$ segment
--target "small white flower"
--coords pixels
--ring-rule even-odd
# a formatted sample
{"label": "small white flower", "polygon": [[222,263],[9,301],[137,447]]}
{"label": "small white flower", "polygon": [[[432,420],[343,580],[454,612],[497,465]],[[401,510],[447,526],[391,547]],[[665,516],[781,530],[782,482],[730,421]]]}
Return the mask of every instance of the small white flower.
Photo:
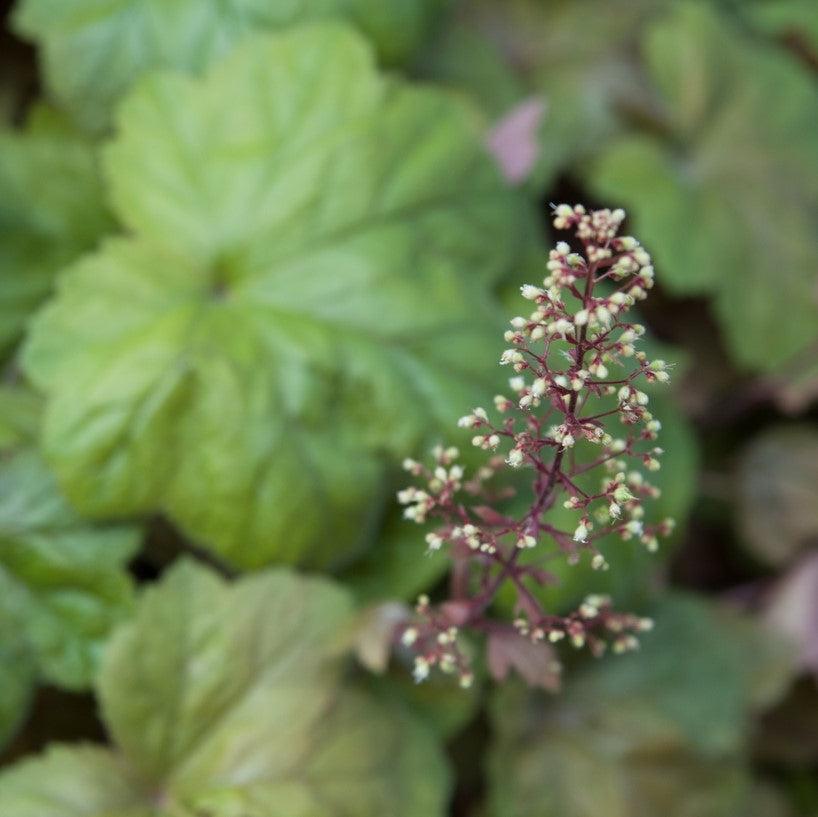
{"label": "small white flower", "polygon": [[404,646],[409,647],[413,645],[416,641],[418,636],[418,632],[416,628],[410,627],[405,629],[401,637],[401,642]]}
{"label": "small white flower", "polygon": [[517,468],[523,464],[525,458],[523,452],[517,448],[512,448],[509,452],[506,462],[512,467]]}
{"label": "small white flower", "polygon": [[417,656],[414,661],[413,676],[416,683],[420,683],[429,677],[430,669],[428,661],[421,656]]}

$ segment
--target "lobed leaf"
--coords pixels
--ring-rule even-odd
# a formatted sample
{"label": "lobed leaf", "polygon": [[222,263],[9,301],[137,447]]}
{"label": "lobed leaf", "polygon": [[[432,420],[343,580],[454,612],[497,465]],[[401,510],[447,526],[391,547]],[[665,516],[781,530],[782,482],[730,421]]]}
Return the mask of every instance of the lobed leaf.
{"label": "lobed leaf", "polygon": [[659,813],[680,817],[728,817],[745,811],[752,799],[743,758],[750,709],[780,693],[788,672],[786,665],[747,624],[717,615],[701,601],[678,597],[666,600],[657,609],[655,631],[643,637],[643,652],[624,658],[613,658],[591,667],[567,683],[564,695],[547,703],[538,695],[508,685],[497,694],[492,717],[498,734],[490,759],[491,814],[500,817],[589,817],[602,813],[616,817],[651,817]]}
{"label": "lobed leaf", "polygon": [[50,112],[38,111],[22,132],[0,131],[0,354],[5,352],[19,339],[30,316],[49,294],[59,269],[93,246],[111,226],[97,165],[97,157],[92,145]]}
{"label": "lobed leaf", "polygon": [[323,25],[250,41],[199,82],[168,74],[145,81],[121,109],[120,132],[106,159],[116,210],[135,236],[112,241],[65,273],[58,295],[35,322],[23,356],[27,373],[48,394],[44,446],[70,499],[85,513],[104,516],[164,509],[188,534],[240,567],[256,567],[272,560],[339,566],[359,549],[377,512],[381,451],[404,452],[441,419],[447,422],[486,389],[483,361],[495,357],[494,316],[486,287],[513,260],[521,210],[476,138],[471,111],[449,95],[395,83],[377,75],[367,45],[349,30]]}
{"label": "lobed leaf", "polygon": [[99,682],[104,717],[116,746],[113,750],[66,747],[51,750],[44,758],[25,761],[0,775],[0,812],[18,817],[130,817],[207,814],[211,817],[310,817],[321,814],[399,817],[442,816],[447,786],[446,763],[429,729],[395,703],[364,693],[341,680],[339,659],[349,637],[352,606],[349,595],[325,579],[304,579],[287,570],[267,571],[229,585],[203,566],[187,561],[176,565],[143,595],[135,619],[120,630],[111,643]]}
{"label": "lobed leaf", "polygon": [[711,293],[728,348],[739,366],[771,370],[815,340],[818,312],[814,278],[818,257],[813,239],[818,218],[818,136],[818,104],[810,76],[803,73],[783,54],[741,38],[704,3],[685,3],[651,30],[645,42],[645,62],[659,94],[666,137],[630,136],[612,146],[586,176],[598,195],[624,203],[633,213],[634,229],[652,250],[664,284],[676,293]]}
{"label": "lobed leaf", "polygon": [[52,746],[43,756],[24,761],[4,772],[0,779],[0,812],[15,817],[133,817],[152,817],[161,813],[148,808],[145,803],[147,794],[121,761],[106,749],[89,745]]}
{"label": "lobed leaf", "polygon": [[95,527],[77,515],[60,493],[53,477],[36,452],[24,448],[0,461],[0,615],[18,630],[32,648],[40,675],[52,683],[75,689],[87,687],[93,678],[102,648],[112,627],[128,614],[132,602],[132,582],[125,569],[139,542],[139,532],[135,527],[117,524]]}
{"label": "lobed leaf", "polygon": [[232,50],[249,32],[277,30],[297,23],[327,19],[345,19],[355,24],[372,39],[383,59],[390,63],[406,62],[442,7],[440,0],[291,0],[270,3],[263,0],[179,0],[117,0],[113,3],[96,0],[21,0],[15,18],[17,30],[40,45],[42,69],[49,92],[87,128],[98,131],[109,125],[115,104],[145,74],[157,69],[202,70]]}

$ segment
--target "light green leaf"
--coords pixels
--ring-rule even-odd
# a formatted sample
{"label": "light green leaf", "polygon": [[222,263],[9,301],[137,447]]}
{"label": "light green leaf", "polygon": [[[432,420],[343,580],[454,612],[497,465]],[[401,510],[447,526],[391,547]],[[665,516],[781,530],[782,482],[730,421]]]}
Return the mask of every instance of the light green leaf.
{"label": "light green leaf", "polygon": [[357,550],[376,506],[371,497],[380,474],[375,452],[403,452],[485,394],[499,347],[486,283],[502,274],[516,255],[521,201],[505,189],[475,134],[471,110],[447,94],[408,87],[379,77],[364,42],[347,29],[329,26],[305,28],[248,43],[201,82],[168,75],[146,81],[122,108],[120,134],[106,158],[117,211],[137,237],[113,241],[66,273],[58,297],[39,315],[25,352],[26,371],[50,396],[45,423],[45,449],[71,499],[86,514],[120,514],[162,508],[191,535],[239,566],[253,567],[275,560],[335,566]]}
{"label": "light green leaf", "polygon": [[[103,715],[116,746],[110,754],[102,753],[85,773],[83,794],[78,793],[71,771],[84,760],[77,749],[64,749],[52,756],[53,775],[43,761],[29,761],[0,776],[0,811],[13,817],[34,817],[34,811],[13,810],[19,804],[74,801],[84,805],[75,814],[89,817],[128,817],[156,812],[169,815],[224,817],[315,817],[320,814],[353,814],[357,817],[442,817],[447,789],[446,762],[429,729],[395,703],[384,702],[340,681],[340,659],[352,613],[351,597],[327,580],[302,578],[286,570],[263,572],[229,585],[203,566],[183,561],[143,595],[136,618],[113,638],[100,679]],[[112,767],[111,775],[97,781],[96,773]],[[129,780],[141,780],[139,791],[130,787]]]}
{"label": "light green leaf", "polygon": [[159,68],[200,71],[225,54],[250,32],[280,29],[296,23],[325,19],[347,19],[372,38],[385,62],[394,63],[406,61],[433,22],[442,5],[440,0],[278,0],[272,3],[265,0],[121,0],[106,3],[99,0],[21,0],[14,20],[18,31],[40,45],[42,66],[49,92],[87,128],[98,131],[110,124],[112,108],[142,75]]}
{"label": "light green leaf", "polygon": [[580,676],[567,679],[565,695],[549,700],[508,684],[496,698],[492,716],[498,736],[490,757],[491,800],[493,817],[653,817],[659,813],[673,817],[730,817],[745,813],[750,799],[749,777],[744,765],[745,741],[752,706],[770,701],[769,670],[775,665],[779,693],[787,671],[764,637],[744,623],[724,617],[694,598],[669,598],[656,609],[656,630],[642,637],[642,652],[589,665]]}
{"label": "light green leaf", "polygon": [[133,622],[121,629],[110,645],[98,683],[103,712],[113,738],[148,778],[209,781],[214,765],[240,780],[267,756],[274,765],[276,753],[267,741],[286,741],[286,719],[309,721],[322,711],[337,681],[336,659],[343,646],[339,636],[352,609],[346,593],[326,580],[302,579],[286,571],[261,573],[231,586],[195,562],[185,561],[174,567],[161,583],[146,589]]}
{"label": "light green leaf", "polygon": [[[353,690],[345,690],[329,707],[318,725],[310,731],[302,755],[289,757],[290,768],[283,772],[282,779],[206,785],[204,794],[190,794],[181,798],[194,814],[205,813],[220,817],[249,814],[260,817],[314,817],[325,814],[349,814],[358,817],[443,817],[447,776],[444,757],[436,745],[430,728],[399,706],[393,706]],[[278,754],[290,746],[279,740]]]}
{"label": "light green leaf", "polygon": [[54,279],[59,268],[92,247],[112,224],[106,209],[94,151],[90,145],[62,123],[40,116],[22,132],[0,131],[0,354],[19,338],[30,315],[50,293]]}
{"label": "light green leaf", "polygon": [[148,793],[141,788],[139,782],[123,762],[106,749],[89,745],[51,746],[43,755],[23,761],[0,775],[0,813],[9,817],[151,817],[153,811],[146,806]]}
{"label": "light green leaf", "polygon": [[740,366],[771,370],[815,339],[818,323],[815,288],[818,253],[814,239],[818,216],[818,101],[812,80],[783,54],[744,39],[705,4],[680,4],[671,17],[654,27],[646,41],[645,62],[661,96],[667,138],[636,135],[612,146],[586,176],[598,195],[630,207],[634,232],[652,250],[663,284],[676,293],[712,293],[728,347]]}
{"label": "light green leaf", "polygon": [[51,474],[35,452],[23,450],[0,461],[0,616],[12,623],[22,633],[34,652],[40,674],[48,681],[71,688],[85,688],[93,677],[102,647],[113,625],[123,619],[130,609],[132,585],[124,567],[138,545],[138,530],[125,525],[93,526],[78,516],[61,495]]}

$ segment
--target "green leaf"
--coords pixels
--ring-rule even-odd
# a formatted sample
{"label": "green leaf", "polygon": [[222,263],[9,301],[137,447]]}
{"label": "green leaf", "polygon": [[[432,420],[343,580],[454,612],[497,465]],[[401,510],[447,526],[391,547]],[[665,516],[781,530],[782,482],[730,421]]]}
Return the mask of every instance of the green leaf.
{"label": "green leaf", "polygon": [[380,58],[388,65],[400,65],[410,60],[420,45],[431,36],[450,0],[371,0],[330,0],[333,6],[339,8],[339,13],[351,21],[375,43]]}
{"label": "green leaf", "polygon": [[[424,528],[404,519],[401,512],[393,511],[372,545],[362,558],[354,562],[341,573],[340,577],[361,602],[368,603],[389,599],[414,600],[420,592],[430,589],[448,570],[451,564],[445,553],[430,553],[424,542]],[[394,496],[390,495],[390,501],[394,502]]]}
{"label": "green leaf", "polygon": [[169,75],[148,79],[121,109],[120,135],[106,156],[116,210],[137,236],[112,242],[65,274],[58,296],[34,324],[24,355],[27,372],[49,395],[44,446],[69,496],[85,514],[122,514],[162,508],[193,537],[239,566],[254,567],[275,560],[337,566],[356,552],[377,505],[371,498],[381,476],[375,453],[403,452],[485,394],[499,347],[487,283],[502,274],[516,255],[521,200],[505,189],[475,134],[472,111],[447,94],[409,87],[378,76],[365,43],[348,30],[326,25],[250,41],[200,82]]}
{"label": "green leaf", "polygon": [[33,119],[23,132],[0,131],[0,353],[4,352],[19,338],[30,315],[50,293],[55,276],[61,267],[95,245],[99,237],[109,229],[111,221],[105,207],[95,154],[91,145],[64,124],[42,116]]}
{"label": "green leaf", "polygon": [[102,647],[113,625],[121,621],[130,610],[132,583],[124,568],[137,547],[139,538],[137,529],[125,525],[93,526],[78,516],[61,495],[51,474],[35,452],[23,450],[0,461],[0,617],[10,622],[22,633],[34,652],[40,674],[49,682],[75,689],[87,687],[93,677]]}
{"label": "green leaf", "polygon": [[614,817],[731,817],[748,812],[749,780],[744,764],[745,738],[752,706],[768,702],[771,690],[767,674],[774,665],[779,692],[785,669],[762,635],[743,622],[719,615],[700,600],[670,597],[656,609],[656,630],[644,636],[642,652],[589,665],[581,676],[567,679],[565,694],[548,702],[543,697],[510,685],[501,690],[494,703],[493,720],[498,737],[490,755],[491,804],[493,817],[595,817],[601,813]]}
{"label": "green leaf", "polygon": [[815,13],[815,8],[811,0],[751,0],[744,4],[742,10],[753,24],[763,31],[786,43],[795,45],[794,51],[802,51],[807,48],[814,54],[818,53],[818,17]]}
{"label": "green leaf", "polygon": [[654,255],[661,282],[675,293],[711,293],[729,350],[740,366],[771,370],[815,339],[818,319],[814,290],[814,274],[818,261],[814,237],[818,214],[818,103],[811,78],[796,67],[786,55],[745,40],[705,4],[679,4],[672,16],[652,29],[646,41],[645,61],[660,95],[666,137],[634,136],[613,145],[586,176],[598,196],[630,207],[635,232]]}
{"label": "green leaf", "polygon": [[37,438],[42,411],[42,401],[39,396],[24,388],[7,385],[0,385],[0,451],[4,451],[21,445],[33,443]]}
{"label": "green leaf", "polygon": [[262,762],[260,754],[254,761],[249,748],[259,743],[258,751],[275,758],[272,747],[262,748],[267,740],[284,740],[284,716],[310,721],[322,710],[337,681],[336,657],[344,645],[338,636],[352,609],[347,594],[327,581],[301,579],[286,571],[262,573],[230,586],[213,572],[193,562],[181,561],[161,582],[146,589],[134,620],[118,632],[107,652],[98,685],[105,719],[114,739],[148,778],[209,779],[204,768],[227,763],[238,774],[245,763]]}
{"label": "green leaf", "polygon": [[4,615],[0,609],[0,691],[0,751],[14,734],[27,714],[31,702],[35,679],[35,663],[28,644],[20,631],[18,623]]}
{"label": "green leaf", "polygon": [[23,761],[0,775],[0,812],[11,817],[149,817],[154,812],[146,807],[148,793],[141,789],[138,781],[121,760],[105,749],[89,745],[51,746],[42,756]]}
{"label": "green leaf", "polygon": [[672,723],[680,738],[703,754],[715,756],[732,751],[742,745],[747,735],[748,713],[771,703],[784,692],[791,673],[789,648],[769,639],[769,634],[747,618],[719,608],[699,597],[676,594],[668,596],[657,604],[652,616],[655,620],[655,630],[640,637],[642,648],[640,653],[618,660],[612,658],[601,670],[574,681],[574,694],[596,701],[600,707],[614,710],[629,699],[647,698],[654,712]]}
{"label": "green leaf", "polygon": [[397,702],[410,708],[443,740],[449,741],[464,729],[477,716],[483,702],[482,685],[478,684],[465,691],[449,677],[434,677],[427,682],[419,684],[412,679],[410,666],[406,663],[396,663],[389,675],[370,678],[368,686],[387,700]]}
{"label": "green leaf", "polygon": [[547,188],[561,170],[594,155],[604,141],[622,129],[618,109],[630,107],[643,93],[630,57],[633,39],[638,36],[645,21],[665,4],[657,0],[460,0],[447,33],[429,49],[427,71],[433,78],[467,90],[492,115],[499,118],[522,99],[533,95],[545,102],[545,117],[539,128],[540,156],[533,173],[533,184],[539,189]]}
{"label": "green leaf", "polygon": [[263,0],[183,0],[170,3],[165,0],[117,0],[113,3],[96,0],[21,0],[14,19],[17,30],[40,46],[43,73],[50,93],[87,128],[98,131],[110,124],[113,107],[141,76],[157,68],[200,71],[228,52],[250,32],[281,29],[295,23],[325,19],[347,19],[371,37],[386,63],[399,63],[407,60],[438,15],[442,0],[291,0],[270,3]]}
{"label": "green leaf", "polygon": [[[340,681],[340,659],[352,610],[350,596],[327,580],[302,578],[286,570],[263,572],[230,585],[193,562],[181,562],[143,595],[136,618],[113,638],[99,683],[104,717],[116,747],[111,753],[101,753],[85,772],[85,792],[77,794],[72,771],[82,762],[81,750],[65,748],[51,755],[51,768],[32,760],[0,775],[0,812],[18,817],[28,817],[22,806],[47,796],[56,803],[73,797],[84,806],[75,813],[84,817],[121,817],[151,813],[221,817],[313,817],[318,814],[354,814],[358,817],[442,817],[447,788],[445,759],[427,727],[396,704],[384,702]],[[97,773],[116,764],[123,770],[95,780]],[[131,779],[141,781],[140,791],[128,786]]]}

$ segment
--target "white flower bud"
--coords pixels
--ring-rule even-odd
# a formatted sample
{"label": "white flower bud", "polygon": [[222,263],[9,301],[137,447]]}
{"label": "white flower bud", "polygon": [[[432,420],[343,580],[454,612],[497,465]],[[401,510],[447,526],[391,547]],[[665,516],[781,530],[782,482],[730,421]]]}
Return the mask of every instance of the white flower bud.
{"label": "white flower bud", "polygon": [[401,642],[404,646],[409,647],[413,645],[416,641],[418,636],[418,632],[416,628],[410,627],[405,629],[401,637]]}
{"label": "white flower bud", "polygon": [[525,458],[523,452],[517,448],[512,448],[509,452],[506,462],[512,467],[516,468],[521,466],[523,463]]}
{"label": "white flower bud", "polygon": [[413,671],[413,677],[416,683],[420,683],[428,678],[430,670],[429,664],[427,660],[421,656],[417,656],[415,659]]}
{"label": "white flower bud", "polygon": [[425,538],[425,540],[430,550],[439,550],[445,541],[438,535],[434,533],[428,533]]}

